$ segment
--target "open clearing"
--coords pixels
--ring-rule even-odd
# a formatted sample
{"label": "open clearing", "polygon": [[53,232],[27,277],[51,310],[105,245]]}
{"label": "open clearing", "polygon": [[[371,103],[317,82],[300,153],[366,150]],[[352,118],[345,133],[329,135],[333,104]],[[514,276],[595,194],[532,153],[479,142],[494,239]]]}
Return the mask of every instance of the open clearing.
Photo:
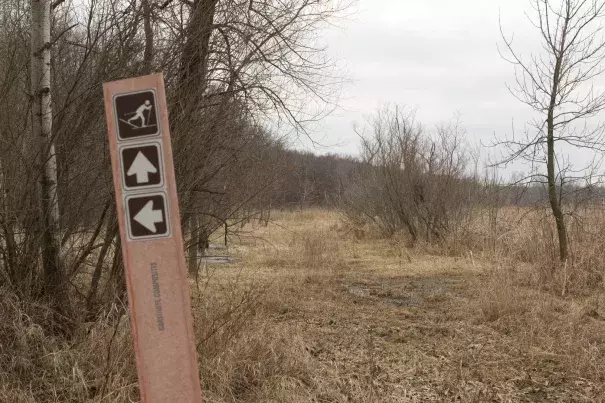
{"label": "open clearing", "polygon": [[[527,278],[519,267],[498,268],[484,259],[433,255],[421,250],[408,250],[396,239],[384,240],[367,233],[355,236],[344,227],[336,213],[311,210],[291,213],[276,213],[267,227],[249,223],[250,236],[239,238],[229,247],[237,263],[206,268],[193,289],[194,311],[198,328],[210,319],[196,302],[203,294],[219,306],[225,306],[225,298],[233,298],[228,322],[244,321],[232,335],[234,342],[229,370],[223,373],[235,401],[266,402],[588,402],[603,401],[603,350],[605,329],[596,295],[563,299],[523,283]],[[224,394],[202,379],[208,400],[219,402]],[[201,365],[226,365],[222,354]]]}

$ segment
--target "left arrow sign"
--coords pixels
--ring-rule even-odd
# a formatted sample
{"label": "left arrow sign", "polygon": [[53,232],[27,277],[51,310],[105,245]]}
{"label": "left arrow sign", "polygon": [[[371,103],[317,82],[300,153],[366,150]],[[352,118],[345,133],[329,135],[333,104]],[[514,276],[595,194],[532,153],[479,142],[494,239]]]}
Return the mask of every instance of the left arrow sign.
{"label": "left arrow sign", "polygon": [[126,203],[127,225],[128,234],[130,240],[134,240],[165,237],[170,235],[170,228],[168,206],[164,191],[152,194],[147,194],[127,195],[125,199]]}
{"label": "left arrow sign", "polygon": [[145,156],[141,151],[139,151],[127,172],[128,176],[136,175],[136,180],[138,184],[143,184],[149,182],[149,173],[157,173],[157,169]]}
{"label": "left arrow sign", "polygon": [[157,232],[156,226],[155,224],[164,222],[162,210],[153,210],[153,200],[149,200],[145,205],[133,218],[137,222],[153,233]]}

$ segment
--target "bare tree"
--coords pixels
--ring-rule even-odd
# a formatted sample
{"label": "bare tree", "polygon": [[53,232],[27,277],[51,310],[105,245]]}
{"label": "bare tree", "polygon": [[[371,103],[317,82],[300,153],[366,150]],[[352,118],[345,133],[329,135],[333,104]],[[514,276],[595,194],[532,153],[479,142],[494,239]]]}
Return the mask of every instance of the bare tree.
{"label": "bare tree", "polygon": [[51,0],[33,0],[31,4],[31,72],[32,122],[31,128],[35,163],[35,175],[38,179],[39,226],[41,239],[42,257],[46,290],[46,294],[58,296],[64,304],[66,292],[65,274],[60,252],[59,215],[59,209],[57,195],[57,165],[55,149],[52,134],[52,124],[53,118],[51,102],[51,57],[50,53],[51,41]]}
{"label": "bare tree", "polygon": [[[216,217],[215,206],[206,204],[220,200],[224,205],[222,219],[233,214],[233,207],[242,205],[233,197],[217,197],[224,190],[215,185],[222,179],[235,178],[226,171],[250,163],[251,149],[257,142],[258,128],[268,121],[281,122],[297,133],[304,132],[307,123],[322,116],[334,106],[338,87],[342,81],[332,60],[328,58],[316,37],[317,30],[334,20],[348,8],[353,1],[337,0],[319,2],[312,0],[294,0],[285,2],[270,0],[197,0],[192,2],[166,1],[156,15],[163,35],[156,48],[160,54],[156,59],[165,67],[175,154],[179,162],[175,168],[178,184],[184,230],[188,232],[190,267],[195,270],[197,245],[208,243],[197,236],[211,233],[220,222]],[[309,106],[314,103],[323,104],[316,114]],[[160,43],[171,44],[165,49]],[[202,219],[196,219],[194,215],[203,215]]]}
{"label": "bare tree", "polygon": [[563,159],[561,148],[564,144],[574,147],[603,151],[604,124],[591,124],[590,120],[605,108],[605,93],[594,88],[591,82],[603,72],[603,62],[605,58],[605,45],[602,22],[605,15],[605,2],[601,0],[531,0],[536,16],[529,19],[540,34],[542,52],[525,59],[513,48],[513,40],[506,37],[501,28],[506,54],[502,56],[515,66],[516,86],[509,89],[518,100],[529,106],[539,115],[520,138],[513,136],[495,143],[505,147],[506,153],[499,163],[505,164],[515,160],[528,161],[535,170],[545,166],[546,174],[538,173],[533,177],[544,177],[547,184],[549,204],[557,227],[560,261],[566,261],[570,256],[564,210],[563,189],[566,183],[575,179],[568,172],[572,169]]}
{"label": "bare tree", "polygon": [[457,120],[452,123],[438,126],[435,133],[429,133],[415,120],[415,114],[396,107],[392,108],[386,107],[369,120],[369,128],[358,131],[361,139],[362,162],[356,175],[348,180],[341,203],[344,212],[353,222],[360,223],[372,222],[389,235],[401,230],[407,230],[413,245],[419,238],[431,242],[444,240],[469,212],[472,206],[468,197],[470,187],[475,185],[467,176],[468,151],[464,145],[462,128]]}

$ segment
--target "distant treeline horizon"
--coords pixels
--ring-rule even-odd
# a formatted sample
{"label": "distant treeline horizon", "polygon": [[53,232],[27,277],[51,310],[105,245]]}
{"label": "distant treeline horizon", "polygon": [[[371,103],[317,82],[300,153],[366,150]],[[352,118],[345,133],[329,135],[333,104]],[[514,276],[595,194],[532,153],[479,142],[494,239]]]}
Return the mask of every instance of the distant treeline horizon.
{"label": "distant treeline horizon", "polygon": [[[283,149],[283,160],[287,162],[284,167],[281,177],[276,183],[268,198],[271,207],[285,207],[334,206],[343,195],[346,189],[346,183],[362,169],[367,169],[368,163],[361,161],[361,157],[337,153],[318,154],[312,151],[292,149]],[[537,181],[526,182],[497,180],[490,182],[478,175],[470,175],[464,181],[474,182],[475,186],[489,186],[491,195],[490,199],[496,198],[501,206],[537,206],[548,203],[548,193],[547,184]],[[605,185],[590,185],[582,186],[571,184],[565,184],[562,189],[557,185],[557,190],[565,203],[580,205],[586,204],[591,205],[605,203]]]}

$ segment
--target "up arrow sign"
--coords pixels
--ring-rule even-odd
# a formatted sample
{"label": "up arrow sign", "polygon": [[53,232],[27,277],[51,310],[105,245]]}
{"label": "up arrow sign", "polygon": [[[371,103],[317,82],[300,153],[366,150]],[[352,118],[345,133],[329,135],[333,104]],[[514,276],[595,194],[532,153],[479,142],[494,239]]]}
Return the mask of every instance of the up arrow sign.
{"label": "up arrow sign", "polygon": [[153,174],[157,173],[157,168],[144,156],[143,152],[139,151],[127,172],[128,176],[136,175],[136,179],[137,183],[141,184],[149,182],[149,173]]}
{"label": "up arrow sign", "polygon": [[164,222],[162,210],[153,210],[153,200],[149,200],[145,205],[133,218],[137,222],[153,233],[157,233],[156,225],[154,224]]}

